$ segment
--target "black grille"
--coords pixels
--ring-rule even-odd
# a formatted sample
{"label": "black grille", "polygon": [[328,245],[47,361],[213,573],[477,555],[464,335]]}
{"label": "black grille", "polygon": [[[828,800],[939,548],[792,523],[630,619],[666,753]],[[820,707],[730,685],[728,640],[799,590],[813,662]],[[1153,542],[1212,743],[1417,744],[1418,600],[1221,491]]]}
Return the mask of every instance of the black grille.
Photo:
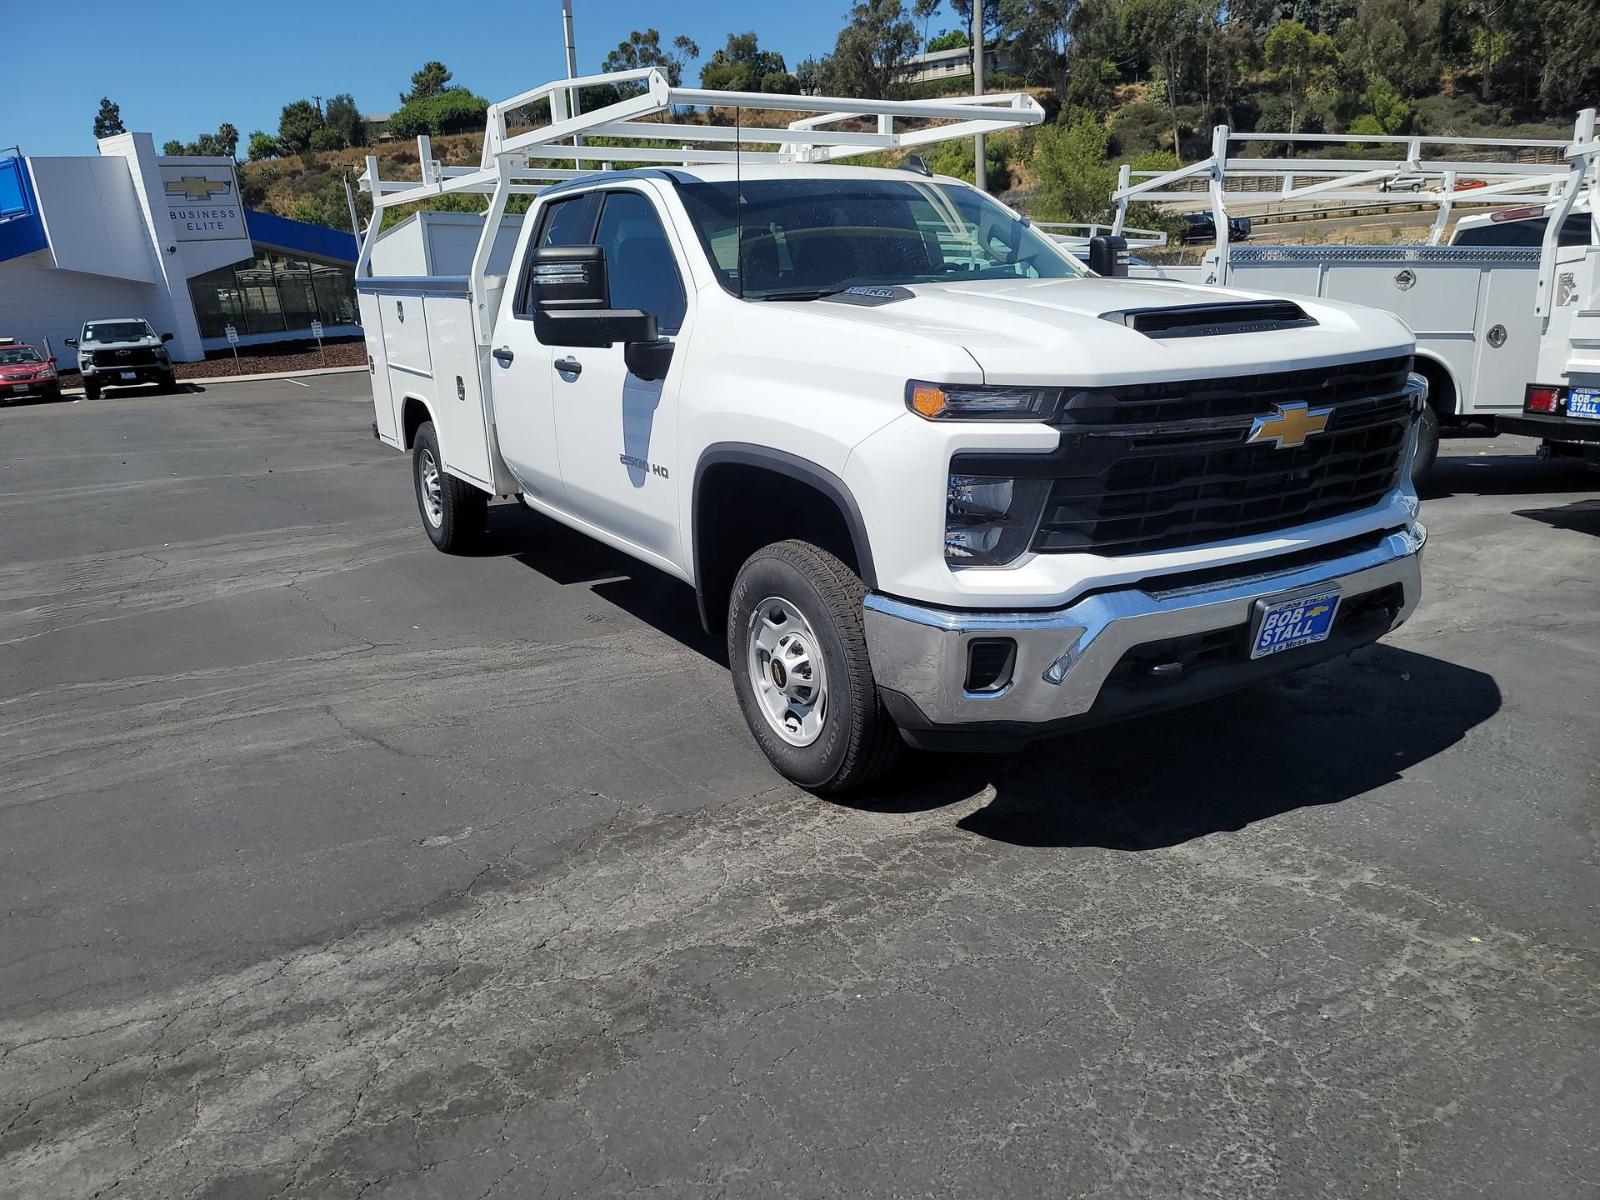
{"label": "black grille", "polygon": [[[1122,555],[1160,551],[1273,531],[1353,512],[1376,503],[1396,485],[1412,416],[1404,389],[1411,359],[1401,357],[1336,367],[1180,383],[1151,384],[1076,393],[1065,406],[1061,447],[1051,455],[1034,457],[959,456],[951,469],[981,475],[1047,475],[1053,480],[1031,548],[1038,552]],[[1297,402],[1331,410],[1325,428],[1299,445],[1281,448],[1269,441],[1246,444],[1255,417],[1272,417],[1277,406]]]}
{"label": "black grille", "polygon": [[95,365],[116,368],[127,368],[150,365],[158,362],[153,348],[144,347],[124,350],[97,350],[93,352]]}

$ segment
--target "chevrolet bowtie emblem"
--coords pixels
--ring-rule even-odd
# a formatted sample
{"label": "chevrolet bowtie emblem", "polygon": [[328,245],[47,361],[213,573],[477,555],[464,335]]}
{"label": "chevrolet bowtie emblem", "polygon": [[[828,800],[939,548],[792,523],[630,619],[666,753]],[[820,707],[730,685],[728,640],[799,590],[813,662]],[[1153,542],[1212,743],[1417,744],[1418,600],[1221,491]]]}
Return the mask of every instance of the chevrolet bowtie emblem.
{"label": "chevrolet bowtie emblem", "polygon": [[1275,411],[1271,416],[1255,417],[1246,442],[1250,444],[1271,441],[1279,448],[1292,448],[1302,446],[1308,437],[1324,431],[1332,411],[1331,407],[1312,409],[1304,402],[1275,405]]}
{"label": "chevrolet bowtie emblem", "polygon": [[175,181],[169,181],[165,187],[166,194],[173,196],[181,196],[192,201],[209,200],[220,194],[226,194],[232,187],[231,182],[211,179],[200,176],[184,176]]}

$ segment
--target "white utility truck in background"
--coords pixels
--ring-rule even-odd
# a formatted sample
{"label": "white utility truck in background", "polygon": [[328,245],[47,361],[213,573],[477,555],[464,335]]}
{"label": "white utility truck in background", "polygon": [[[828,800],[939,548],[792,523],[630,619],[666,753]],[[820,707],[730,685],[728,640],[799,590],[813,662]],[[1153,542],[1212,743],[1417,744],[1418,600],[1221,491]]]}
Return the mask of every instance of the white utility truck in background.
{"label": "white utility truck in background", "polygon": [[[1010,210],[969,185],[914,169],[851,168],[834,160],[1039,122],[1042,112],[1025,94],[904,103],[679,89],[649,69],[553,83],[491,106],[480,167],[440,167],[423,144],[421,182],[383,181],[372,158],[363,180],[376,209],[356,267],[380,440],[410,453],[421,523],[439,549],[458,552],[480,542],[491,497],[513,498],[693,586],[708,630],[724,630],[736,696],[755,739],[781,774],[817,792],[856,787],[888,768],[903,746],[984,750],[1210,698],[1371,643],[1402,622],[1418,603],[1423,532],[1408,469],[1426,384],[1411,372],[1413,338],[1396,317],[1351,306],[1096,276]],[[427,213],[381,233],[389,207],[461,192],[489,197],[474,237]],[[573,90],[602,83],[638,93],[575,116]],[[741,127],[743,108],[808,113],[782,129]],[[646,165],[588,172],[550,166],[574,158]],[[519,132],[510,115],[549,104],[549,120]],[[714,108],[723,124],[673,122],[685,108]],[[508,201],[536,194],[527,213],[507,215]]]}
{"label": "white utility truck in background", "polygon": [[[1386,309],[1403,318],[1417,337],[1417,370],[1428,379],[1430,397],[1420,440],[1418,475],[1434,462],[1440,428],[1470,427],[1541,437],[1541,453],[1600,459],[1600,228],[1592,203],[1600,154],[1593,108],[1579,113],[1571,140],[1240,133],[1220,125],[1213,132],[1211,157],[1167,172],[1122,170],[1115,193],[1115,235],[1133,203],[1207,203],[1217,240],[1199,266],[1134,266],[1130,276],[1240,287],[1282,295],[1324,297]],[[1283,203],[1348,206],[1414,204],[1435,210],[1427,239],[1412,245],[1230,245],[1228,210]],[[1292,157],[1254,157],[1232,151],[1234,144],[1287,146]],[[1460,218],[1446,238],[1459,205],[1493,206]]]}

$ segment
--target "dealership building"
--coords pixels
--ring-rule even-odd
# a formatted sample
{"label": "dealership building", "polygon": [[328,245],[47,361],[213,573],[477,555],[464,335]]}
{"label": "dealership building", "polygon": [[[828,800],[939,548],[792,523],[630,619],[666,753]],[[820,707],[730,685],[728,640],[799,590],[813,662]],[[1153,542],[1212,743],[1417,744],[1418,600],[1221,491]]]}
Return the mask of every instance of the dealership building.
{"label": "dealership building", "polygon": [[234,162],[228,158],[159,156],[148,133],[127,133],[100,140],[96,156],[44,157],[0,154],[0,335],[62,351],[64,339],[76,336],[87,319],[143,316],[160,332],[174,335],[169,350],[178,361],[192,361],[229,345],[227,330],[231,324],[241,346],[307,339],[314,321],[321,321],[325,338],[360,334],[352,276],[358,248],[353,235],[244,208]]}

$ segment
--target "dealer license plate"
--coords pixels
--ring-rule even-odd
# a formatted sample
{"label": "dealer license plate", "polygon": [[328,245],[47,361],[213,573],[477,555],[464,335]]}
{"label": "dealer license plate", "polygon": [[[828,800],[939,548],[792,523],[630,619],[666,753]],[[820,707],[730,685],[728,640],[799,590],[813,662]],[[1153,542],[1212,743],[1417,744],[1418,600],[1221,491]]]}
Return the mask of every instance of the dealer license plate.
{"label": "dealer license plate", "polygon": [[1251,658],[1258,659],[1283,651],[1324,641],[1331,633],[1340,597],[1338,591],[1324,591],[1270,603],[1258,602],[1260,617],[1257,624]]}
{"label": "dealer license plate", "polygon": [[10,390],[14,393],[25,393],[29,390],[28,385],[13,384]]}
{"label": "dealer license plate", "polygon": [[135,371],[122,371],[120,374],[120,379],[129,381],[134,380],[138,377]]}
{"label": "dealer license plate", "polygon": [[1600,389],[1573,389],[1569,394],[1567,405],[1567,415],[1572,418],[1600,420]]}

